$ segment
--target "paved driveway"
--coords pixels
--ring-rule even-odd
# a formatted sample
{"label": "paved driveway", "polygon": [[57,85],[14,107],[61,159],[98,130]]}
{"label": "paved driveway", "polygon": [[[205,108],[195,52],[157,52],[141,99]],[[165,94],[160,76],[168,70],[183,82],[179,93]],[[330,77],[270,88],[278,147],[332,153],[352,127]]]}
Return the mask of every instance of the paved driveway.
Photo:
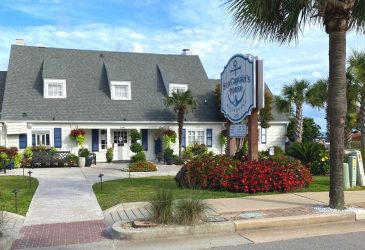
{"label": "paved driveway", "polygon": [[[100,163],[94,167],[76,168],[37,168],[32,170],[32,176],[36,177],[39,181],[39,185],[28,210],[21,233],[21,238],[16,241],[13,246],[14,249],[22,249],[32,247],[46,247],[95,242],[108,239],[103,213],[92,190],[92,185],[99,180],[98,175],[103,172],[105,180],[120,179],[129,177],[129,173],[121,171],[126,168],[126,164],[113,164]],[[166,175],[175,175],[180,168],[179,166],[164,166],[162,164],[157,172],[147,173],[130,173],[131,177],[140,177]],[[22,169],[15,169],[17,170],[8,171],[7,174],[16,175],[22,175]]]}

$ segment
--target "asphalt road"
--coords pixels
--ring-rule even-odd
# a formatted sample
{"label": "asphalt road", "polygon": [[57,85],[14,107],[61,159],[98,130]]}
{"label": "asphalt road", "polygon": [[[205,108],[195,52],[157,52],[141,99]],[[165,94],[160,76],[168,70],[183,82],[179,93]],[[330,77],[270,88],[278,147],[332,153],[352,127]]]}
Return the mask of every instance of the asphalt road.
{"label": "asphalt road", "polygon": [[213,248],[211,249],[220,250],[239,250],[252,249],[259,250],[263,249],[268,250],[277,250],[281,249],[285,250],[302,249],[325,249],[338,250],[343,249],[347,250],[358,249],[365,249],[365,232],[355,232],[357,233],[352,233],[332,235],[304,238],[271,242],[266,243],[250,244],[246,244],[234,246]]}

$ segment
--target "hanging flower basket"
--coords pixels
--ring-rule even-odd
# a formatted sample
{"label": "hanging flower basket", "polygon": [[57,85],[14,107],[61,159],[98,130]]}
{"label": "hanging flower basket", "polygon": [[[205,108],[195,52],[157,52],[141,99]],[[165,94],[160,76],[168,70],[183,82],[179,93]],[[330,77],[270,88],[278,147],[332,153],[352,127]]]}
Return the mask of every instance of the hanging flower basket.
{"label": "hanging flower basket", "polygon": [[70,134],[70,138],[77,142],[77,144],[81,147],[82,147],[85,139],[85,131],[82,129],[72,129]]}
{"label": "hanging flower basket", "polygon": [[164,130],[162,133],[164,137],[165,136],[169,137],[170,141],[173,143],[177,142],[176,141],[177,135],[175,131],[174,130],[166,129],[168,130]]}

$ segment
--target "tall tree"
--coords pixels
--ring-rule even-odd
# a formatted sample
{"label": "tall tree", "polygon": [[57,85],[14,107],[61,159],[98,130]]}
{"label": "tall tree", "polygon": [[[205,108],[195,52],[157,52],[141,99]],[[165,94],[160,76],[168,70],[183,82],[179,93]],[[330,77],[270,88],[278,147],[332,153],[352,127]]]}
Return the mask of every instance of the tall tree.
{"label": "tall tree", "polygon": [[345,86],[346,82],[345,76],[346,50],[346,32],[349,30],[355,30],[362,33],[365,29],[365,0],[254,0],[226,0],[226,5],[233,16],[236,27],[243,33],[247,33],[253,37],[281,43],[297,40],[299,33],[303,31],[306,25],[315,24],[323,25],[329,37],[329,76],[328,113],[330,124],[330,191],[329,195],[330,199],[329,204],[331,208],[336,208],[343,209],[345,205],[343,183],[344,135],[344,131],[346,111],[346,90]]}
{"label": "tall tree", "polygon": [[179,151],[179,157],[181,160],[182,154],[182,134],[185,115],[186,113],[195,109],[197,105],[197,102],[189,89],[188,91],[182,91],[172,92],[171,96],[168,96],[165,101],[165,105],[173,108],[176,113],[177,113],[178,129]]}
{"label": "tall tree", "polygon": [[302,142],[303,124],[303,106],[306,101],[306,94],[308,90],[309,86],[309,82],[306,80],[297,80],[295,79],[293,83],[288,85],[284,85],[281,96],[276,96],[276,104],[279,111],[284,112],[291,112],[291,108],[294,104],[295,108],[295,112],[294,133],[294,142]]}
{"label": "tall tree", "polygon": [[[321,127],[315,123],[313,118],[305,117],[303,119],[303,128],[302,141],[303,143],[312,142],[318,137],[322,134],[321,133],[320,131]],[[294,141],[294,128],[295,118],[291,118],[288,125],[287,130],[287,135],[290,141]]]}
{"label": "tall tree", "polygon": [[261,108],[259,113],[259,117],[260,125],[262,128],[269,128],[270,126],[269,122],[273,119],[272,110],[273,97],[271,93],[268,92],[270,91],[265,91],[264,97],[264,101],[265,103],[264,108]]}
{"label": "tall tree", "polygon": [[356,82],[358,85],[358,95],[359,93],[358,99],[360,104],[359,117],[359,126],[361,134],[361,147],[365,149],[365,51],[353,51],[348,60],[349,64],[349,70],[353,75],[355,78]]}

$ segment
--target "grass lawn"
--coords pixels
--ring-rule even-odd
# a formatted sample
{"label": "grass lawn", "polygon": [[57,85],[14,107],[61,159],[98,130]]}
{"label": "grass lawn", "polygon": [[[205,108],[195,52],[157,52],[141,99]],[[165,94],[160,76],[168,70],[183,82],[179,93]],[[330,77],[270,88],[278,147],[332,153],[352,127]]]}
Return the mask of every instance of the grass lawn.
{"label": "grass lawn", "polygon": [[32,189],[29,188],[29,177],[25,176],[0,176],[0,211],[7,211],[11,212],[16,213],[15,206],[15,197],[13,191],[14,189],[18,189],[18,214],[25,216],[35,191],[38,186],[38,180],[32,177]]}
{"label": "grass lawn", "polygon": [[[158,176],[156,177],[137,178],[127,179],[123,179],[103,182],[103,192],[100,191],[100,183],[93,184],[93,189],[96,195],[101,208],[104,210],[120,203],[129,202],[148,201],[152,194],[159,188],[168,189],[172,190],[176,198],[183,198],[186,194],[190,194],[194,196],[202,199],[229,198],[249,196],[253,194],[242,193],[222,192],[203,190],[179,189],[176,184],[173,176]],[[325,176],[313,176],[314,182],[308,187],[294,192],[314,192],[329,191],[329,177]],[[272,194],[274,193],[258,193],[254,195]]]}

